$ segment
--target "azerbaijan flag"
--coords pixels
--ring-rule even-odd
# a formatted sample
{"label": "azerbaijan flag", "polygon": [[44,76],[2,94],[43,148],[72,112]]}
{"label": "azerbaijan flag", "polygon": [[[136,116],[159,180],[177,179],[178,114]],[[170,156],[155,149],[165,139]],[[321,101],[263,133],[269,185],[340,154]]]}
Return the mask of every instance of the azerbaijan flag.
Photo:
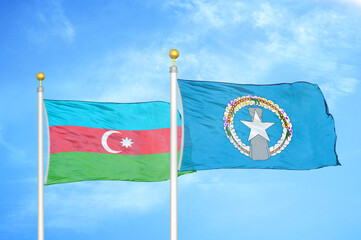
{"label": "azerbaijan flag", "polygon": [[[170,104],[165,102],[155,102],[133,103],[128,104],[74,101],[44,100],[48,123],[49,145],[49,155],[46,185],[91,180],[117,180],[150,182],[167,180],[170,176]],[[178,114],[178,154],[181,148],[181,134],[180,117]]]}

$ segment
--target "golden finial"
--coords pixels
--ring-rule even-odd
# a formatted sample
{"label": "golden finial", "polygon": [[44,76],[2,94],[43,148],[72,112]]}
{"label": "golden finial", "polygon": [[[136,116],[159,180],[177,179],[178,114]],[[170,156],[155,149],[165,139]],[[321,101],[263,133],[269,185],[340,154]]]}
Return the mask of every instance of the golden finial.
{"label": "golden finial", "polygon": [[39,72],[36,76],[37,78],[40,82],[40,87],[42,82],[45,78],[45,74],[41,72]]}
{"label": "golden finial", "polygon": [[178,50],[174,49],[172,49],[171,51],[170,49],[169,55],[173,60],[173,66],[175,66],[175,59],[178,58],[179,54]]}

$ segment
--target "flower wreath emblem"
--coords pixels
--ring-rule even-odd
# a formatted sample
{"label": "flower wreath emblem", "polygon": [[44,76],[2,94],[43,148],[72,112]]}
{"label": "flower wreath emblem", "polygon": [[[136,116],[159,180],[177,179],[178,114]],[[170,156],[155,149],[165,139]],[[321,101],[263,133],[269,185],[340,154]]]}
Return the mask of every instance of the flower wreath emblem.
{"label": "flower wreath emblem", "polygon": [[244,107],[249,106],[257,106],[262,107],[271,111],[276,114],[281,122],[283,129],[282,135],[275,145],[269,147],[269,149],[271,156],[278,154],[287,147],[291,140],[293,135],[292,125],[290,119],[285,111],[272,101],[266,99],[258,96],[247,95],[249,96],[244,96],[231,100],[228,104],[224,113],[224,129],[227,136],[231,143],[244,155],[249,156],[250,152],[250,146],[243,143],[239,137],[238,137],[234,128],[234,117],[237,112]]}

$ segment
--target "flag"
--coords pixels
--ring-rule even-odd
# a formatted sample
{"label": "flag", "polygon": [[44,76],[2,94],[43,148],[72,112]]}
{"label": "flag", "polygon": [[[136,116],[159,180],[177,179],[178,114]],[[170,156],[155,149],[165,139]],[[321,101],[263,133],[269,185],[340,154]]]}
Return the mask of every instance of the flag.
{"label": "flag", "polygon": [[305,82],[299,82],[288,84],[258,85],[247,85],[215,82],[178,80],[183,108],[184,126],[184,145],[181,171],[227,168],[291,169],[296,170],[314,169],[329,166],[340,165],[335,149],[336,137],[333,117],[329,114],[327,105],[321,91],[317,85]]}
{"label": "flag", "polygon": [[[111,180],[142,181],[146,182],[168,180],[170,175],[170,116],[170,103],[159,102],[132,103],[128,104],[74,101],[44,100],[47,114],[50,152],[46,181],[46,185],[89,180]],[[181,142],[181,126],[178,125],[178,150],[180,150]]]}

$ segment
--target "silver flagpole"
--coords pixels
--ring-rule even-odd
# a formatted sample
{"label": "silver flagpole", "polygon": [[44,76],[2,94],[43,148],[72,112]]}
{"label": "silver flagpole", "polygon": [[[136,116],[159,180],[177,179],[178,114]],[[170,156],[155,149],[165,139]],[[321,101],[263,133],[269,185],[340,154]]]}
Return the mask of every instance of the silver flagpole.
{"label": "silver flagpole", "polygon": [[175,49],[173,49],[169,52],[169,56],[173,59],[173,66],[170,67],[171,97],[170,116],[171,120],[170,135],[170,240],[177,240],[178,235],[177,226],[177,178],[178,174],[177,159],[177,75],[178,69],[175,65],[175,59],[179,56],[179,52]]}
{"label": "silver flagpole", "polygon": [[38,97],[38,240],[44,240],[44,194],[43,171],[43,167],[44,159],[43,148],[44,150],[43,143],[43,96],[44,90],[42,86],[41,85],[43,79],[44,81],[45,76],[43,73],[39,72],[36,77],[40,81],[40,85],[37,89]]}

